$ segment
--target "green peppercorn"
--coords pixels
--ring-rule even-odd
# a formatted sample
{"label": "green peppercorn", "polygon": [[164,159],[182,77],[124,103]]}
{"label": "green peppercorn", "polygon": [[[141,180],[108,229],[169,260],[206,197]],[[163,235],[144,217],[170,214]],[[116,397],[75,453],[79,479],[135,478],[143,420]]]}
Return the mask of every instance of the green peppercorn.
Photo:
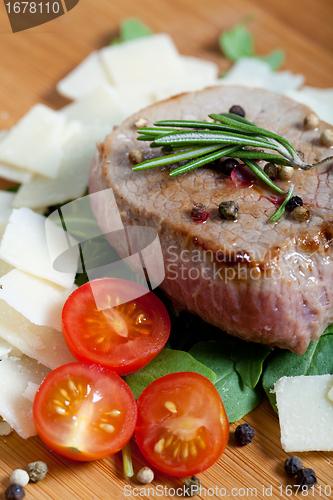
{"label": "green peppercorn", "polygon": [[201,490],[201,483],[199,479],[195,476],[186,479],[185,480],[183,484],[183,495],[188,497],[192,497],[197,495],[200,494]]}
{"label": "green peppercorn", "polygon": [[279,167],[274,164],[269,162],[264,166],[264,171],[271,180],[275,180],[277,178],[279,170]]}
{"label": "green peppercorn", "polygon": [[253,428],[250,424],[246,423],[245,423],[238,426],[235,431],[235,437],[238,443],[242,446],[244,446],[248,444],[253,440],[255,433],[254,429]]}
{"label": "green peppercorn", "polygon": [[284,466],[286,473],[291,476],[295,476],[303,467],[302,461],[299,457],[295,456],[291,456],[286,459]]}
{"label": "green peppercorn", "polygon": [[34,482],[38,482],[42,480],[46,475],[48,471],[48,467],[47,466],[44,462],[40,461],[38,461],[28,464],[27,469],[30,479],[30,481]]}
{"label": "green peppercorn", "polygon": [[308,488],[313,486],[317,484],[317,480],[315,472],[310,468],[306,468],[299,470],[297,474],[297,485]]}
{"label": "green peppercorn", "polygon": [[220,215],[223,219],[230,220],[237,220],[238,217],[239,207],[238,203],[234,201],[228,201],[220,203],[219,207],[219,211]]}
{"label": "green peppercorn", "polygon": [[6,489],[5,494],[5,496],[6,500],[21,500],[25,497],[25,493],[23,488],[21,485],[17,484],[12,484]]}

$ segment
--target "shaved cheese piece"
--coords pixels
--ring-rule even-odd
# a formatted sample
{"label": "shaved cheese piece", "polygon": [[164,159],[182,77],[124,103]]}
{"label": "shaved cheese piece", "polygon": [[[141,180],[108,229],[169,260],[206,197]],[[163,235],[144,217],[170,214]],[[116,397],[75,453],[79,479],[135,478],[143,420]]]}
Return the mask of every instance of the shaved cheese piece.
{"label": "shaved cheese piece", "polygon": [[70,99],[79,99],[89,94],[101,85],[110,83],[101,61],[99,51],[94,51],[86,58],[72,71],[58,83],[56,87],[58,92],[62,95]]}
{"label": "shaved cheese piece", "polygon": [[13,268],[13,266],[12,266],[6,262],[1,259],[0,260],[0,278],[5,275],[9,273]]}
{"label": "shaved cheese piece", "polygon": [[216,80],[212,80],[204,76],[197,76],[195,77],[182,78],[177,81],[169,82],[164,82],[164,84],[156,87],[154,94],[154,98],[155,102],[186,92],[192,92],[202,90],[208,86],[213,85]]}
{"label": "shaved cheese piece", "polygon": [[162,83],[160,82],[133,82],[128,84],[116,85],[113,87],[126,107],[130,110],[131,114],[136,112],[147,107],[156,102],[154,94],[155,88]]}
{"label": "shaved cheese piece", "polygon": [[59,113],[41,104],[37,104],[12,128],[0,143],[0,162],[8,164],[53,178],[57,176],[60,165],[62,154],[61,135],[65,126],[65,117]]}
{"label": "shaved cheese piece", "polygon": [[40,385],[30,381],[29,381],[26,389],[23,393],[22,396],[27,399],[32,403],[34,402],[34,399],[37,391]]}
{"label": "shaved cheese piece", "polygon": [[246,57],[239,59],[222,79],[218,80],[218,84],[227,85],[238,85],[262,88],[284,94],[290,90],[294,90],[300,87],[304,82],[304,76],[299,74],[294,74],[289,71],[272,71],[267,62],[256,58]]}
{"label": "shaved cheese piece", "polygon": [[0,339],[0,360],[6,358],[8,354],[12,351],[13,347],[9,343],[2,339]]}
{"label": "shaved cheese piece", "polygon": [[162,81],[165,79],[176,78],[185,74],[184,68],[176,47],[171,37],[166,34],[158,34],[126,42],[117,45],[113,45],[103,49],[100,51],[102,62],[112,84],[119,85],[129,83],[135,79],[136,82],[145,82],[151,80],[158,80]]}
{"label": "shaved cheese piece", "polygon": [[286,95],[296,101],[308,106],[317,114],[320,119],[325,121],[333,126],[333,100],[329,91],[326,96],[320,93],[320,89],[306,87],[300,90],[291,90],[285,93]]}
{"label": "shaved cheese piece", "polygon": [[202,59],[196,57],[186,56],[181,56],[181,60],[185,70],[186,77],[191,77],[204,76],[208,80],[212,81],[218,78],[219,70],[218,66],[214,62]]}
{"label": "shaved cheese piece", "polygon": [[0,362],[0,378],[1,382],[0,401],[0,414],[6,421],[21,437],[26,439],[37,434],[33,420],[32,409],[32,402],[21,395],[27,390],[28,383],[33,383],[39,386],[50,370],[36,361],[25,356],[19,358],[9,358]]}
{"label": "shaved cheese piece", "polygon": [[3,163],[0,163],[0,178],[1,178],[14,182],[21,184],[21,183],[25,183],[31,181],[34,177],[35,174],[31,172],[21,169],[12,165],[7,165]]}
{"label": "shaved cheese piece", "polygon": [[27,207],[33,208],[43,205],[53,205],[63,203],[71,199],[75,199],[83,196],[88,186],[90,164],[96,152],[96,142],[104,140],[106,135],[110,132],[110,125],[98,126],[84,127],[81,134],[66,147],[64,151],[64,155],[58,177],[54,181],[41,176],[37,177],[31,182],[21,186],[13,201],[14,208]]}
{"label": "shaved cheese piece", "polygon": [[62,333],[52,328],[32,324],[28,319],[11,307],[4,301],[0,299],[0,338],[5,340],[25,354],[52,369],[67,363],[76,361],[67,347]]}
{"label": "shaved cheese piece", "polygon": [[319,375],[315,376],[305,376],[283,377],[277,381],[274,387],[274,391],[276,395],[281,433],[281,442],[283,449],[287,452],[318,451],[333,451],[333,402],[329,399],[328,395],[333,383],[333,375]]}
{"label": "shaved cheese piece", "polygon": [[69,120],[77,120],[86,125],[109,125],[111,131],[113,126],[121,124],[131,113],[129,109],[124,105],[116,92],[111,85],[104,85],[94,90],[91,94],[63,108],[60,112],[62,114]]}
{"label": "shaved cheese piece", "polygon": [[0,299],[5,300],[9,305],[22,314],[32,323],[38,325],[51,327],[62,332],[62,326],[61,317],[62,309],[68,297],[77,287],[75,286],[70,289],[65,289],[50,282],[25,273],[16,269],[14,269],[6,275],[0,278]]}
{"label": "shaved cheese piece", "polygon": [[12,203],[14,199],[15,195],[15,193],[0,190],[0,234],[1,238],[4,232],[12,212]]}
{"label": "shaved cheese piece", "polygon": [[[72,272],[63,273],[54,269],[50,258],[46,240],[45,225],[46,218],[34,212],[28,208],[22,208],[18,210],[14,209],[10,218],[0,245],[0,258],[17,268],[28,273],[57,284],[65,288],[71,288],[74,282],[77,269],[77,261],[78,253],[72,252],[68,253],[67,269],[72,269]],[[63,229],[53,225],[52,229],[55,235],[58,234],[60,240],[63,234]]]}

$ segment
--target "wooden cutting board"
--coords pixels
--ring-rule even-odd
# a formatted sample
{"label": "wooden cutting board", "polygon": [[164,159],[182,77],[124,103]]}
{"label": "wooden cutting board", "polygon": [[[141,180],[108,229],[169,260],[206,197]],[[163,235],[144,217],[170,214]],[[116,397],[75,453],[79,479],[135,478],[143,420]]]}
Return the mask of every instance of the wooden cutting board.
{"label": "wooden cutting board", "polygon": [[[231,66],[218,49],[218,36],[222,30],[228,29],[248,15],[252,17],[248,25],[255,37],[257,53],[264,54],[279,47],[286,51],[285,68],[305,75],[307,84],[319,87],[333,87],[333,41],[332,30],[333,4],[331,0],[225,0],[94,0],[80,0],[79,4],[67,14],[49,23],[24,32],[12,34],[3,1],[0,6],[0,130],[12,126],[34,103],[41,102],[58,109],[68,102],[55,92],[55,84],[59,80],[93,50],[103,47],[116,35],[119,22],[127,17],[139,17],[156,32],[166,31],[173,37],[181,53],[185,55],[194,55],[215,61],[223,72]],[[24,468],[30,461],[43,460],[48,464],[50,471],[44,482],[29,485],[25,488],[27,500],[99,500],[118,499],[135,496],[174,498],[174,489],[181,487],[182,481],[157,472],[152,486],[140,486],[135,479],[129,480],[123,476],[121,454],[93,463],[78,463],[69,461],[49,451],[37,437],[24,440],[13,432],[9,437],[0,437],[0,498],[9,484],[9,475],[15,468]],[[284,473],[283,464],[287,456],[281,448],[278,419],[265,398],[260,406],[243,419],[255,427],[256,437],[248,447],[238,447],[233,435],[236,424],[231,425],[230,441],[226,451],[218,462],[200,477],[204,490],[200,498],[249,497],[280,499],[295,495],[295,491],[286,487],[294,482]],[[308,495],[327,500],[333,498],[333,453],[311,452],[300,454],[305,466],[313,468],[317,474],[319,487]],[[146,464],[134,442],[132,448],[134,467],[136,471]],[[0,181],[0,188],[7,184]]]}

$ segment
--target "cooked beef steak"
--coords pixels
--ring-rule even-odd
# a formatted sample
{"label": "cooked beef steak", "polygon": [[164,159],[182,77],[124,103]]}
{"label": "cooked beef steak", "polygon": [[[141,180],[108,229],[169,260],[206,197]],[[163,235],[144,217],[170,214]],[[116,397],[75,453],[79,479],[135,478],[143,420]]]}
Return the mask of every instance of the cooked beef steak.
{"label": "cooked beef steak", "polygon": [[[295,221],[287,211],[276,224],[268,221],[276,209],[270,188],[258,180],[252,187],[234,189],[231,179],[212,167],[200,168],[189,173],[172,178],[168,174],[176,165],[133,173],[128,154],[133,149],[142,149],[145,159],[162,154],[159,149],[149,149],[149,143],[136,141],[137,132],[134,124],[140,116],[147,117],[149,127],[157,120],[168,119],[205,120],[208,114],[227,111],[235,103],[245,108],[247,119],[288,139],[296,149],[304,152],[306,162],[312,163],[330,155],[330,150],[319,145],[319,133],[330,126],[322,122],[318,130],[304,130],[303,121],[310,109],[285,97],[265,90],[236,87],[217,87],[194,93],[181,95],[152,106],[129,118],[107,138],[100,147],[91,168],[90,191],[95,192],[109,187],[113,189],[124,225],[142,225],[154,227],[158,231],[164,256],[166,276],[161,288],[180,306],[235,336],[248,340],[287,348],[299,354],[305,353],[310,341],[316,341],[333,318],[333,271],[331,239],[333,235],[333,176],[330,165],[309,171],[296,170],[292,181],[295,185],[294,194],[300,196],[311,211],[310,221],[302,223]],[[220,219],[218,211],[219,203],[233,199],[239,203],[239,216],[237,222]],[[210,218],[203,224],[195,222],[190,215],[193,203],[204,203],[210,212]],[[107,206],[97,213],[101,227],[105,226],[105,218],[110,217]],[[288,181],[277,180],[277,184],[285,190],[288,186]]]}

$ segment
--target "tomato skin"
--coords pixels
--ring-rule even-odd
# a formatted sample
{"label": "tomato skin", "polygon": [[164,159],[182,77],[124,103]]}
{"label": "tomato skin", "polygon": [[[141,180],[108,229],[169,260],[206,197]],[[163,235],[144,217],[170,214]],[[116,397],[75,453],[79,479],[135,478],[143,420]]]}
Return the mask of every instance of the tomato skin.
{"label": "tomato skin", "polygon": [[137,405],[132,392],[127,384],[112,370],[97,364],[70,363],[53,370],[43,381],[36,394],[33,405],[33,416],[38,435],[47,446],[59,454],[67,458],[80,461],[89,461],[104,458],[121,450],[133,435],[137,416]]}
{"label": "tomato skin", "polygon": [[[94,280],[81,286],[70,295],[63,308],[62,317],[63,334],[68,347],[76,359],[83,362],[94,362],[111,368],[120,375],[126,375],[140,369],[148,364],[162,349],[169,338],[171,327],[170,319],[164,304],[151,292],[147,293],[147,289],[140,285],[129,281],[115,278],[104,278]],[[116,334],[110,325],[103,311],[97,311],[95,299],[96,293],[100,296],[119,294],[123,305],[112,309],[122,308],[120,314],[122,324],[126,326],[129,333],[128,337]],[[148,334],[137,334],[136,327],[133,320],[134,314],[130,317],[128,310],[133,307],[138,311],[137,318],[142,314],[149,324]],[[138,292],[139,297],[132,301],[133,290]]]}
{"label": "tomato skin", "polygon": [[172,476],[190,476],[205,470],[215,463],[222,454],[227,446],[229,435],[229,422],[220,396],[214,385],[205,377],[195,372],[182,372],[169,374],[154,381],[144,390],[138,399],[138,415],[135,433],[137,443],[140,450],[147,460],[157,469]]}

